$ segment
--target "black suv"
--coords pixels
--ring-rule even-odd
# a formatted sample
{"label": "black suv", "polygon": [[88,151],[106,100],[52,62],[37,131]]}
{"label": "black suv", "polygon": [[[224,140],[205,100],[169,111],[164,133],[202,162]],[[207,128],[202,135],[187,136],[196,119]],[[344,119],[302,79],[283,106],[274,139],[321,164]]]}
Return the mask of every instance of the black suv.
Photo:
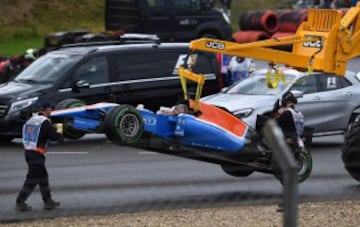
{"label": "black suv", "polygon": [[231,38],[232,32],[229,16],[223,8],[216,8],[212,6],[212,0],[105,0],[105,29],[108,31],[122,30],[126,32],[149,33],[158,35],[162,41],[173,41],[180,42],[189,41],[201,37],[208,37],[228,40]]}
{"label": "black suv", "polygon": [[[171,106],[180,100],[183,95],[177,71],[179,65],[189,62],[189,43],[146,43],[144,44],[100,45],[91,44],[91,46],[85,44],[71,47],[65,47],[49,52],[38,59],[16,77],[13,81],[0,85],[0,141],[8,141],[17,137],[21,137],[21,127],[24,122],[43,100],[49,100],[56,104],[65,99],[72,98],[81,100],[88,104],[106,101],[135,105],[142,103],[151,110],[156,110],[161,106]],[[198,52],[194,54],[195,63],[192,71],[206,73],[206,82],[204,88],[204,96],[220,91],[220,85],[219,68],[214,54]],[[195,85],[191,88],[195,91]]]}

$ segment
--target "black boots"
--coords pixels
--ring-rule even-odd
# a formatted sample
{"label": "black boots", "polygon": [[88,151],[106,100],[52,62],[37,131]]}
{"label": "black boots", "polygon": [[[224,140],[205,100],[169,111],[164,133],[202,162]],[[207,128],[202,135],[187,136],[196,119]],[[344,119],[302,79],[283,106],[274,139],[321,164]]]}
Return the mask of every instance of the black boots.
{"label": "black boots", "polygon": [[17,202],[15,208],[16,210],[21,211],[28,211],[32,210],[32,207],[28,205],[24,202]]}
{"label": "black boots", "polygon": [[53,209],[60,206],[60,202],[55,201],[51,199],[50,199],[44,202],[44,209]]}
{"label": "black boots", "polygon": [[[47,210],[53,209],[60,206],[60,202],[55,201],[51,199],[50,199],[44,202],[44,209],[49,209]],[[22,211],[31,211],[32,209],[32,207],[28,205],[24,202],[17,202],[15,208],[15,210]]]}

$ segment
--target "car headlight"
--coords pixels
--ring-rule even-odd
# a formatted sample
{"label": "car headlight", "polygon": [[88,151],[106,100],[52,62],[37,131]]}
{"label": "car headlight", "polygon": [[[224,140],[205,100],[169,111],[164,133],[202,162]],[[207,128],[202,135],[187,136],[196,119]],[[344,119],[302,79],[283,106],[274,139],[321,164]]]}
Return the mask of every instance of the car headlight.
{"label": "car headlight", "polygon": [[234,111],[233,114],[238,118],[245,118],[249,116],[250,116],[253,111],[253,109],[252,108],[248,108],[246,109],[242,109]]}
{"label": "car headlight", "polygon": [[10,108],[9,113],[13,112],[17,112],[30,106],[38,100],[38,97],[34,97],[30,98],[22,100],[16,101],[12,103]]}

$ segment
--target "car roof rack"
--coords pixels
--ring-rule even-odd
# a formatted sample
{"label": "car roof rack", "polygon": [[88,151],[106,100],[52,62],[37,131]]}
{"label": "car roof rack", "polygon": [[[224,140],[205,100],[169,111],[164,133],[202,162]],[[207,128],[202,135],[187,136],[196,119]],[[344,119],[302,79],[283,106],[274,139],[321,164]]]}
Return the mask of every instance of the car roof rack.
{"label": "car roof rack", "polygon": [[61,46],[62,48],[71,47],[93,46],[106,45],[112,45],[133,44],[142,44],[151,43],[160,44],[161,42],[160,38],[156,35],[152,34],[145,34],[131,33],[127,33],[129,34],[124,34],[119,36],[119,39],[115,40],[97,41],[92,41],[84,42],[69,44],[65,44]]}

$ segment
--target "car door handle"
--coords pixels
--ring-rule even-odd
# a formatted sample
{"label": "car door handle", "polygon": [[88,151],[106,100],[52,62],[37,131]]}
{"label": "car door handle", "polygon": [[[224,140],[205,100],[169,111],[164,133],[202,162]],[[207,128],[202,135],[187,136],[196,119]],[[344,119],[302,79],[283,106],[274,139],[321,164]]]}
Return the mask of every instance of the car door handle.
{"label": "car door handle", "polygon": [[346,92],[345,95],[346,96],[352,96],[353,94],[353,93],[349,91],[350,92]]}
{"label": "car door handle", "polygon": [[318,96],[316,96],[311,99],[314,101],[318,101],[322,99]]}

